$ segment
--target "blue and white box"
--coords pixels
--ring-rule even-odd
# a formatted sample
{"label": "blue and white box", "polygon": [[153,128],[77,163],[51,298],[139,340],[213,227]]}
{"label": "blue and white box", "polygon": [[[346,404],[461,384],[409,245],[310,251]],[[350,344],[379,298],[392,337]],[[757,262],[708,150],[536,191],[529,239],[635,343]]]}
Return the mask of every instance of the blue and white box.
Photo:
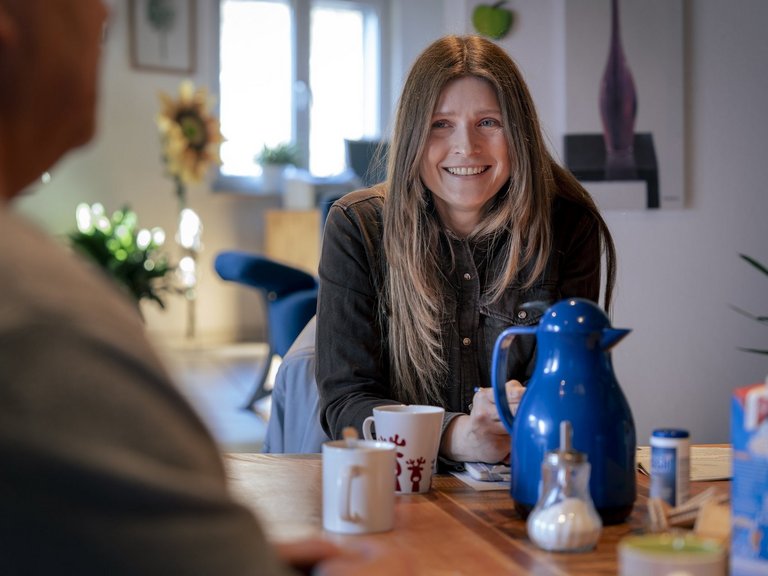
{"label": "blue and white box", "polygon": [[731,430],[733,449],[733,470],[731,528],[731,575],[736,576],[765,576],[768,572],[768,385],[762,383],[736,389],[732,397]]}

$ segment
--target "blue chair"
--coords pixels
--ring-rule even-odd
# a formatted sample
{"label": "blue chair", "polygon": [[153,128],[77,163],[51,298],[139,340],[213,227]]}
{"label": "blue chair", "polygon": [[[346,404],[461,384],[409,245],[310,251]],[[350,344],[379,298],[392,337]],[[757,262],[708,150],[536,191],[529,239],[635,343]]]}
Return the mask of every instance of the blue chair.
{"label": "blue chair", "polygon": [[221,252],[215,257],[214,267],[219,276],[224,280],[246,285],[259,291],[264,295],[267,311],[267,341],[269,350],[265,368],[257,378],[255,388],[248,398],[243,408],[251,409],[254,403],[270,394],[265,385],[273,355],[283,357],[299,334],[316,312],[318,285],[315,277],[297,268],[280,263],[265,256],[243,251],[231,250]]}
{"label": "blue chair", "polygon": [[[248,410],[260,399],[270,394],[265,385],[273,355],[284,357],[291,345],[316,312],[318,286],[316,278],[301,270],[278,262],[264,256],[242,251],[231,250],[218,253],[214,264],[215,270],[222,279],[243,284],[261,291],[265,295],[267,306],[267,327],[269,351],[268,362],[245,406]],[[385,161],[389,144],[375,140],[364,140],[358,141],[346,140],[347,164],[363,186],[370,186],[384,179],[386,175]],[[347,175],[340,178],[324,179],[315,183],[318,188],[327,188],[319,200],[321,222],[324,226],[331,204],[354,188]]]}

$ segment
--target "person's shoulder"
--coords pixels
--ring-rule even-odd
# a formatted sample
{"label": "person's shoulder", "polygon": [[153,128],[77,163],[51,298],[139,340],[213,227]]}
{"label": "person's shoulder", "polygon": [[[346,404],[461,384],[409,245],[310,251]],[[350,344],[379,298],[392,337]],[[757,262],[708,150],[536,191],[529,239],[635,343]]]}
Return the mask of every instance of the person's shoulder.
{"label": "person's shoulder", "polygon": [[[369,188],[361,189],[348,193],[336,201],[333,205],[338,211],[337,214],[343,214],[346,220],[357,223],[358,226],[366,227],[370,224],[377,226],[381,223],[384,204],[385,189],[383,184]],[[329,214],[329,220],[335,220],[333,208]]]}
{"label": "person's shoulder", "polygon": [[130,331],[138,333],[143,327],[137,310],[129,304],[129,300],[105,276],[102,271],[68,250],[36,225],[8,210],[0,209],[0,268],[6,271],[0,280],[0,298],[7,304],[12,303],[14,322],[4,324],[5,329],[23,322],[54,323],[82,330],[92,328],[98,332],[104,332],[104,326],[111,325],[122,333]]}
{"label": "person's shoulder", "polygon": [[383,183],[370,188],[360,189],[346,194],[336,201],[336,205],[345,210],[351,209],[358,210],[374,209],[379,210],[383,207],[385,190]]}

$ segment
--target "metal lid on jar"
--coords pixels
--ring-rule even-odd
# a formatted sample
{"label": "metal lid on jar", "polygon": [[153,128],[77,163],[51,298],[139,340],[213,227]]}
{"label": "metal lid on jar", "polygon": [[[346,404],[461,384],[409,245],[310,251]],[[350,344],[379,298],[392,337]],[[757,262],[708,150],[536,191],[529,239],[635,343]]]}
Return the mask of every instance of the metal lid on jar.
{"label": "metal lid on jar", "polygon": [[689,431],[683,429],[667,428],[662,428],[653,430],[652,435],[653,437],[662,438],[689,438]]}

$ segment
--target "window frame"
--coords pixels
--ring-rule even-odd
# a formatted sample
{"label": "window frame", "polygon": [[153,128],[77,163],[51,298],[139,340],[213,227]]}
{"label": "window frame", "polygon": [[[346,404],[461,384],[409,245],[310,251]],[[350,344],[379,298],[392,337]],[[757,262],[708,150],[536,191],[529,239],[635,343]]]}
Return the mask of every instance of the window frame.
{"label": "window frame", "polygon": [[[389,26],[389,4],[387,0],[318,0],[327,5],[352,6],[364,7],[375,12],[379,21],[379,34],[376,40],[379,59],[379,88],[377,96],[376,122],[378,133],[369,138],[379,138],[384,131],[391,107],[389,99],[390,89],[390,56],[385,49],[390,35]],[[313,0],[287,0],[293,13],[293,31],[294,59],[292,63],[292,73],[294,85],[294,98],[300,83],[309,90],[310,32],[310,11]],[[223,174],[218,167],[211,187],[216,191],[236,191],[267,195],[274,194],[261,188],[261,176],[236,176]],[[221,0],[216,0],[212,14],[213,32],[211,77],[209,83],[214,94],[220,94],[220,58]],[[309,128],[310,106],[297,106],[294,101],[292,105],[292,138],[299,144],[306,159],[309,146]],[[216,112],[220,118],[221,99],[216,98]],[[309,176],[319,182],[336,179],[337,177],[320,178]]]}

